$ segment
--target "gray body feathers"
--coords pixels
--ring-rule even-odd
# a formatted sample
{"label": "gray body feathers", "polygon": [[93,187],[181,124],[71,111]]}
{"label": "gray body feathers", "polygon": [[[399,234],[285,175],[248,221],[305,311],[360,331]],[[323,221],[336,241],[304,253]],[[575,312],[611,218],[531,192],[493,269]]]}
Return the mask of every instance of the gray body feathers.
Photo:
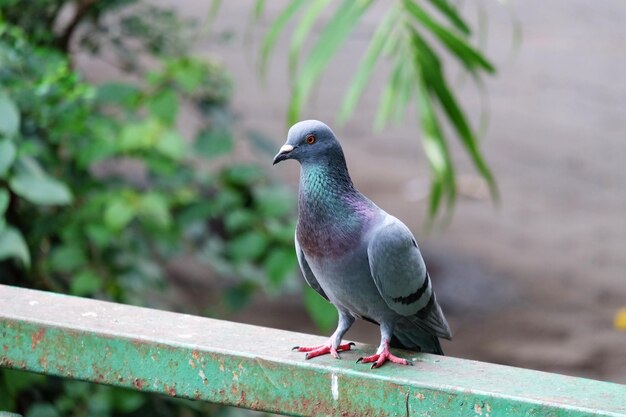
{"label": "gray body feathers", "polygon": [[[273,163],[286,159],[297,159],[301,164],[301,171],[298,210],[299,214],[295,243],[298,261],[306,282],[339,310],[340,315],[368,320],[380,324],[383,343],[387,337],[392,346],[432,353],[443,354],[438,338],[451,338],[450,329],[437,301],[426,266],[412,233],[402,222],[378,207],[354,187],[348,173],[342,150],[332,131],[321,122],[307,121],[296,124],[290,130],[288,139]],[[337,329],[339,340],[347,328]]]}

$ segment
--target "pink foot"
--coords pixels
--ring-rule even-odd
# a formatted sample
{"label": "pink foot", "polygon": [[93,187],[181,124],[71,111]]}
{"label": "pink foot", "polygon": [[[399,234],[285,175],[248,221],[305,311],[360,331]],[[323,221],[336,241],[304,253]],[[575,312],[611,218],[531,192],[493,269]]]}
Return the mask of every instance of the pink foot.
{"label": "pink foot", "polygon": [[351,349],[351,347],[355,345],[353,342],[348,343],[339,345],[337,349],[333,348],[330,341],[324,345],[308,347],[304,346],[296,346],[292,348],[293,351],[302,352],[308,352],[305,357],[305,359],[309,359],[326,354],[331,354],[335,359],[340,359],[338,352],[341,351],[347,351]]}
{"label": "pink foot", "polygon": [[413,363],[405,359],[396,356],[390,353],[389,348],[389,343],[385,341],[385,346],[384,350],[380,353],[365,357],[362,357],[357,360],[357,363],[361,362],[364,363],[372,363],[371,369],[378,368],[388,361],[398,364],[405,365],[413,366]]}

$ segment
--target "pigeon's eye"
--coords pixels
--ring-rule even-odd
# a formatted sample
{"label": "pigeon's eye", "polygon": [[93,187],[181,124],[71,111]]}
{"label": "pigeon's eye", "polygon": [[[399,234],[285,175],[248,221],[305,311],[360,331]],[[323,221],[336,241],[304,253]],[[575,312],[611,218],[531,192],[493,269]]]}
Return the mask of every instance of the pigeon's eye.
{"label": "pigeon's eye", "polygon": [[307,135],[305,141],[309,144],[314,144],[316,141],[316,137],[313,135]]}

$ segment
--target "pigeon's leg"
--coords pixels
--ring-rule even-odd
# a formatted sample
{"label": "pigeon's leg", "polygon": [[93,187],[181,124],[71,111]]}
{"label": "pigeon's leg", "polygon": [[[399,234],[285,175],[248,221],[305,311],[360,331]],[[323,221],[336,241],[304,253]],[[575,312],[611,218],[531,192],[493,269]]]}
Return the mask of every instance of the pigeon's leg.
{"label": "pigeon's leg", "polygon": [[315,346],[297,346],[291,349],[300,352],[307,352],[305,358],[309,359],[326,354],[331,354],[335,359],[340,359],[338,352],[350,350],[354,343],[341,344],[341,341],[344,335],[354,322],[356,320],[349,312],[338,309],[339,315],[338,325],[337,328],[326,344]]}
{"label": "pigeon's leg", "polygon": [[368,363],[372,363],[371,369],[380,367],[387,361],[398,364],[407,365],[413,365],[413,363],[405,359],[396,356],[390,353],[389,348],[389,342],[391,339],[394,327],[382,322],[380,326],[381,330],[381,343],[376,354],[370,356],[358,358],[357,362]]}

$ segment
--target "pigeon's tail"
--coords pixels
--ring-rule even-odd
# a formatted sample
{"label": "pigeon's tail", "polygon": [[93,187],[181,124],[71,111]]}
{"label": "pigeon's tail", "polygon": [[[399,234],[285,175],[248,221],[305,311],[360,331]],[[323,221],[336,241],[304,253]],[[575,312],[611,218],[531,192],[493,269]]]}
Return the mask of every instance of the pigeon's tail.
{"label": "pigeon's tail", "polygon": [[425,332],[423,328],[411,320],[400,320],[396,324],[390,344],[391,347],[412,350],[420,352],[444,355],[444,354],[437,336]]}

